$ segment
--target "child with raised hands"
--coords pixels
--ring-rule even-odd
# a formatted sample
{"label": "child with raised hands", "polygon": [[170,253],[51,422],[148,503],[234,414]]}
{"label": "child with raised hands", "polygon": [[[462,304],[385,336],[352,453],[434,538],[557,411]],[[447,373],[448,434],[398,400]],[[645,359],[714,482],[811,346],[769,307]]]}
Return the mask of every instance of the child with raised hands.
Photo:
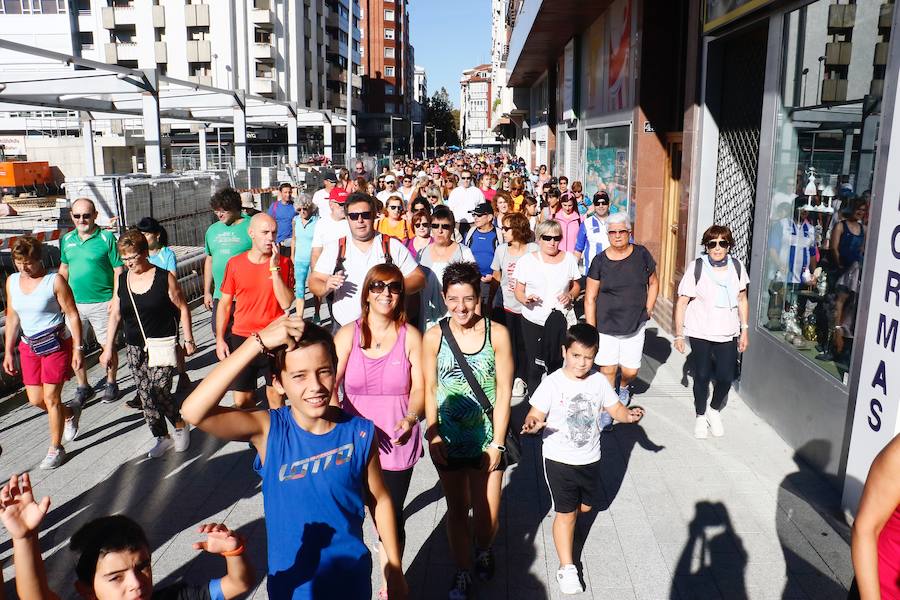
{"label": "child with raised hands", "polygon": [[643,409],[638,407],[628,409],[618,401],[618,396],[603,374],[594,368],[594,359],[598,351],[599,336],[596,328],[580,322],[568,330],[563,347],[564,365],[544,379],[530,398],[531,409],[527,415],[522,430],[523,435],[543,432],[542,450],[545,475],[556,514],[552,530],[560,565],[556,578],[562,594],[576,594],[584,591],[573,558],[574,533],[578,512],[588,513],[603,496],[600,469],[600,416],[604,410],[619,422],[636,423],[643,417]]}
{"label": "child with raised hands", "polygon": [[[391,498],[382,476],[375,429],[372,422],[346,413],[331,403],[338,361],[333,340],[329,332],[294,315],[280,318],[247,340],[220,362],[185,401],[181,409],[184,419],[220,439],[250,442],[257,452],[253,467],[261,477],[268,545],[267,589],[270,598],[299,600],[324,598],[371,599],[372,557],[363,540],[364,506],[372,513],[387,560],[387,592],[391,600],[404,600],[408,592],[402,570],[398,529]],[[289,406],[263,411],[249,411],[219,406],[233,379],[262,353],[271,359],[275,390],[289,399]]]}
{"label": "child with raised hands", "polygon": [[[70,539],[70,548],[75,555],[76,589],[84,600],[229,600],[248,592],[252,587],[255,575],[252,566],[244,553],[245,544],[242,537],[222,524],[210,523],[201,525],[197,531],[206,536],[206,540],[193,543],[193,548],[224,556],[226,565],[226,576],[200,585],[191,585],[180,582],[160,589],[154,589],[151,565],[151,552],[145,533],[137,523],[122,514],[98,518],[85,524]],[[21,475],[13,475],[0,492],[0,518],[12,538],[17,593],[20,600],[54,600],[59,597],[49,587],[39,544],[38,529],[50,506],[50,497],[45,497],[39,502],[35,501],[28,473]]]}

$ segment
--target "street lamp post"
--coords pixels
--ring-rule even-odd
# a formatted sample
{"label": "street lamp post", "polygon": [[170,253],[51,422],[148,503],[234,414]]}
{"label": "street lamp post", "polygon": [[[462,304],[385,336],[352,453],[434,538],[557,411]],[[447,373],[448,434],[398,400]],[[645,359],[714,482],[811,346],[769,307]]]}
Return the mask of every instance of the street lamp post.
{"label": "street lamp post", "polygon": [[348,0],[348,30],[347,53],[346,90],[346,116],[347,120],[346,127],[346,155],[345,164],[347,169],[351,168],[351,162],[353,153],[352,142],[353,135],[352,128],[352,91],[353,59],[353,8],[354,0]]}
{"label": "street lamp post", "polygon": [[433,141],[434,145],[433,147],[435,158],[437,155],[437,133],[442,132],[443,130],[439,128],[433,128],[434,132],[434,137]]}
{"label": "street lamp post", "polygon": [[410,134],[409,141],[410,155],[410,159],[413,159],[414,151],[413,136],[414,130],[414,126],[423,124],[422,122],[412,121],[410,123]]}

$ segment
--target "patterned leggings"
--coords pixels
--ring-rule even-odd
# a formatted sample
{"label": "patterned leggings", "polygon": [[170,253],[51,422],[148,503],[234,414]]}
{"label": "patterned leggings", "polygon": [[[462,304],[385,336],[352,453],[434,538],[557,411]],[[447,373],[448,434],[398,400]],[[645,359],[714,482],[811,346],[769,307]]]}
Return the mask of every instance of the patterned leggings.
{"label": "patterned leggings", "polygon": [[154,437],[161,437],[167,435],[166,417],[174,424],[181,420],[179,408],[175,404],[170,391],[175,369],[175,367],[161,367],[149,368],[147,364],[148,360],[147,354],[142,347],[131,345],[126,345],[126,353],[136,385],[138,398],[141,403],[145,419]]}

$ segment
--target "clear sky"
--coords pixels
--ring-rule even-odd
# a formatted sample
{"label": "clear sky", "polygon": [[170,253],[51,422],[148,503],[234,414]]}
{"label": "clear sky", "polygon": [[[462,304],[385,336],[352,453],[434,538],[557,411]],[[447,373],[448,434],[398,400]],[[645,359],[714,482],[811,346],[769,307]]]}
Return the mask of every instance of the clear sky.
{"label": "clear sky", "polygon": [[411,42],[415,49],[415,62],[426,69],[429,97],[442,87],[446,87],[453,105],[458,108],[460,91],[459,81],[464,69],[490,62],[491,40],[491,0],[410,0],[409,5]]}

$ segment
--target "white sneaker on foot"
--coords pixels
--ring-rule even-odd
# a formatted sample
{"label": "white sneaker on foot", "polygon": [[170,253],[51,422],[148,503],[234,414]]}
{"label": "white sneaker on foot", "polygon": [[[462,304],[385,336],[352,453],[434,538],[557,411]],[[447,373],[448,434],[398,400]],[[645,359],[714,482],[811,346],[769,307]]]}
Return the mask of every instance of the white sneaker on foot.
{"label": "white sneaker on foot", "polygon": [[695,425],[694,430],[694,437],[698,439],[706,439],[708,434],[708,423],[706,415],[701,415],[696,417]]}
{"label": "white sneaker on foot", "polygon": [[168,450],[174,446],[173,440],[167,436],[155,437],[156,440],[155,445],[149,450],[148,455],[149,458],[158,458],[164,455]]}
{"label": "white sneaker on foot", "polygon": [[721,420],[720,411],[710,408],[707,411],[706,416],[709,423],[710,433],[715,437],[720,437],[724,436],[724,428]]}
{"label": "white sneaker on foot", "polygon": [[563,594],[577,594],[582,593],[584,589],[579,579],[577,567],[573,564],[569,564],[561,567],[557,572],[556,577],[560,592]]}
{"label": "white sneaker on foot", "polygon": [[172,436],[173,439],[175,452],[179,453],[187,450],[190,445],[190,430],[188,424],[183,428],[176,428]]}
{"label": "white sneaker on foot", "polygon": [[79,429],[79,422],[82,409],[80,404],[74,401],[69,407],[72,412],[72,416],[65,419],[63,437],[63,441],[68,442],[75,440]]}
{"label": "white sneaker on foot", "polygon": [[64,462],[66,454],[63,447],[59,446],[60,447],[52,447],[49,449],[47,454],[38,467],[43,470],[48,470],[55,469],[58,467]]}

